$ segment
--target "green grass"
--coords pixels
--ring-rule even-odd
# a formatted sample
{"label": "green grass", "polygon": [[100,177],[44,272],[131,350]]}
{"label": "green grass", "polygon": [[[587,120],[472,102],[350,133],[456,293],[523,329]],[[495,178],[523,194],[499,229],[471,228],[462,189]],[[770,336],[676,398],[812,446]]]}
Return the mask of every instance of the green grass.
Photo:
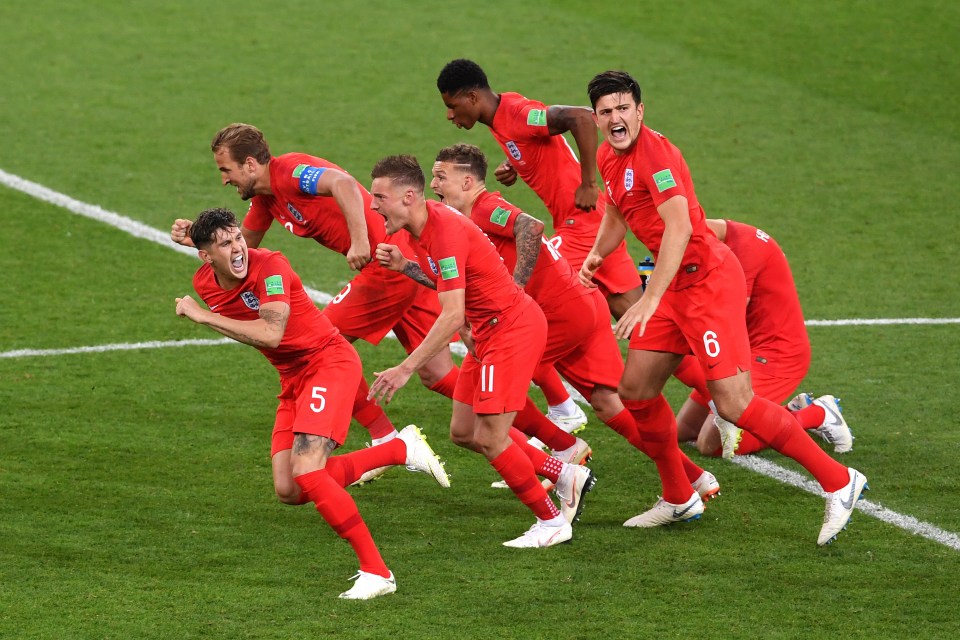
{"label": "green grass", "polygon": [[[950,172],[960,163],[960,129],[955,104],[960,9],[948,2],[773,5],[745,0],[713,6],[683,1],[663,6],[489,3],[462,6],[436,2],[277,6],[266,3],[72,3],[41,1],[0,5],[2,169],[160,229],[212,205],[244,210],[233,189],[221,189],[207,144],[217,128],[237,120],[262,127],[275,152],[310,151],[338,163],[366,183],[372,163],[388,153],[414,152],[426,168],[438,148],[462,140],[479,144],[494,160],[503,155],[483,127],[461,132],[446,123],[433,82],[444,62],[470,56],[485,66],[495,90],[515,90],[552,103],[583,104],[588,78],[606,68],[627,68],[641,81],[649,122],[684,150],[708,215],[738,218],[772,232],[788,254],[808,318],[959,317],[960,289],[950,261],[960,238],[953,213],[960,189]],[[411,381],[387,410],[396,424],[419,423],[448,462],[454,485],[444,492],[420,476],[395,470],[382,481],[352,492],[401,586],[396,595],[367,604],[336,600],[356,566],[352,554],[309,507],[287,508],[273,497],[268,452],[277,385],[274,369],[250,347],[223,345],[0,360],[0,638],[341,638],[762,637],[953,638],[960,632],[954,609],[960,553],[860,514],[832,547],[815,548],[823,501],[723,461],[703,461],[721,479],[724,494],[695,525],[650,531],[625,530],[620,523],[653,503],[659,486],[652,465],[599,425],[587,429],[599,481],[571,544],[538,553],[517,553],[499,545],[528,527],[530,516],[514,498],[486,487],[495,475],[480,457],[457,449],[445,438],[450,404]],[[173,298],[188,292],[196,261],[4,187],[0,217],[8,245],[0,259],[8,283],[0,317],[0,352],[218,336],[173,315]],[[846,460],[870,476],[871,500],[949,531],[960,532],[960,500],[954,490],[960,442],[951,381],[959,376],[960,332],[951,326],[811,327],[814,361],[804,388],[840,395],[858,441]],[[351,276],[342,258],[274,229],[266,243],[285,252],[308,285],[333,293]],[[358,346],[368,377],[403,357],[396,342]],[[505,190],[507,197],[542,217],[536,197],[523,185]],[[671,382],[667,398],[678,407],[684,391]],[[354,431],[347,446],[362,447],[363,433]]]}

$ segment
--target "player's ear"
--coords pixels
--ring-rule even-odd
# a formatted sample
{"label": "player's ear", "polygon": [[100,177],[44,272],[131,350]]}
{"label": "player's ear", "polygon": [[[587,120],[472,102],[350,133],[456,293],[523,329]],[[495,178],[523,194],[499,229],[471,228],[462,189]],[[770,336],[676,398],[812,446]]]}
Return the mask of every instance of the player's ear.
{"label": "player's ear", "polygon": [[199,249],[198,252],[198,257],[203,261],[208,264],[212,264],[212,258],[207,250]]}

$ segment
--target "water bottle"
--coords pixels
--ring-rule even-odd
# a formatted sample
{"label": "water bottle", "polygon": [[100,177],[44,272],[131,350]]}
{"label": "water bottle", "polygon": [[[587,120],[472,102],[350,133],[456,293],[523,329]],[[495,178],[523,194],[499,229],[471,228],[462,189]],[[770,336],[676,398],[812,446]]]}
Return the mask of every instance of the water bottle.
{"label": "water bottle", "polygon": [[647,282],[654,269],[654,263],[651,257],[647,256],[644,260],[639,263],[637,268],[641,281],[643,290],[646,289]]}

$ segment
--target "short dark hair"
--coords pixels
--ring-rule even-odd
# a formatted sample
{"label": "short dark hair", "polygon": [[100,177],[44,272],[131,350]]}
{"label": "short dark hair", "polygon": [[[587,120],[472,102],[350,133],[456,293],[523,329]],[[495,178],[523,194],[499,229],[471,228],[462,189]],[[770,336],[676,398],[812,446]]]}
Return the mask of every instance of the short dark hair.
{"label": "short dark hair", "polygon": [[414,187],[423,192],[425,185],[425,177],[417,159],[411,155],[394,155],[383,158],[377,162],[371,172],[371,177],[375,179],[385,177],[401,185]]}
{"label": "short dark hair", "polygon": [[441,71],[437,80],[437,87],[440,93],[453,96],[463,91],[474,89],[490,89],[488,79],[482,68],[476,63],[467,59],[456,59],[446,64]]}
{"label": "short dark hair", "polygon": [[214,241],[217,231],[239,228],[239,223],[233,212],[224,208],[211,208],[201,212],[190,227],[190,237],[195,247],[200,248],[208,246]]}
{"label": "short dark hair", "polygon": [[609,70],[595,76],[588,84],[588,92],[593,108],[602,97],[613,94],[620,94],[627,93],[631,94],[638,106],[641,102],[641,90],[636,80],[628,73],[624,71],[615,71]]}
{"label": "short dark hair", "polygon": [[234,162],[243,163],[247,157],[254,157],[260,164],[264,165],[268,163],[271,157],[269,147],[261,131],[255,126],[242,123],[233,123],[223,128],[216,134],[211,143],[211,151],[215,153],[221,148],[226,148]]}
{"label": "short dark hair", "polygon": [[468,172],[485,182],[488,165],[486,156],[480,148],[474,145],[463,143],[459,143],[439,150],[435,162],[449,162],[467,167]]}

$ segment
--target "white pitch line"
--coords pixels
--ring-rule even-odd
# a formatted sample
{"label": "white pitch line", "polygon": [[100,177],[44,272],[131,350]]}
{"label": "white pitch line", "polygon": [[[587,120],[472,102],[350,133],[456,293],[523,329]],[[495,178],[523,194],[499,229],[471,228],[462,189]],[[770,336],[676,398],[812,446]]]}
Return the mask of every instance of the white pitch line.
{"label": "white pitch line", "polygon": [[[99,206],[85,203],[36,183],[4,171],[0,168],[0,183],[42,201],[65,209],[78,215],[112,226],[140,239],[145,239],[197,259],[196,249],[179,245],[171,240],[168,232],[159,231],[140,222],[113,212],[106,210]],[[315,302],[325,305],[333,299],[332,295],[305,286],[305,290]]]}
{"label": "white pitch line", "polygon": [[[113,226],[141,239],[146,239],[184,254],[196,258],[196,250],[172,242],[168,234],[116,213],[80,201],[0,169],[0,183],[40,200],[66,209],[76,214]],[[883,521],[915,534],[924,536],[960,552],[960,537],[906,515],[891,511],[868,501],[861,500],[856,507]],[[198,345],[216,345],[234,343],[229,338],[215,340],[188,340],[106,345],[68,349],[42,350],[27,349],[0,353],[0,358],[39,356]],[[736,457],[734,462],[756,472],[818,495],[823,495],[818,485],[793,472],[771,462],[750,456]],[[905,318],[901,319],[865,319],[809,320],[805,323],[809,326],[915,325],[920,324],[959,324],[960,318]],[[334,296],[304,286],[312,300],[326,305]],[[568,389],[576,401],[586,404],[582,396],[567,385]],[[452,344],[451,348],[456,354],[465,349]]]}
{"label": "white pitch line", "polygon": [[218,339],[187,339],[171,341],[151,341],[135,343],[119,343],[69,348],[39,350],[35,349],[24,349],[0,352],[0,359],[31,357],[39,357],[119,351],[195,346],[210,346],[226,344],[240,344],[233,340],[225,337]]}
{"label": "white pitch line", "polygon": [[[861,498],[855,508],[880,520],[958,551],[960,551],[960,536],[909,516],[888,509],[879,504]],[[789,470],[763,458],[749,455],[736,456],[732,459],[733,463],[760,474],[811,493],[820,497],[826,497],[819,484],[793,471]]]}

